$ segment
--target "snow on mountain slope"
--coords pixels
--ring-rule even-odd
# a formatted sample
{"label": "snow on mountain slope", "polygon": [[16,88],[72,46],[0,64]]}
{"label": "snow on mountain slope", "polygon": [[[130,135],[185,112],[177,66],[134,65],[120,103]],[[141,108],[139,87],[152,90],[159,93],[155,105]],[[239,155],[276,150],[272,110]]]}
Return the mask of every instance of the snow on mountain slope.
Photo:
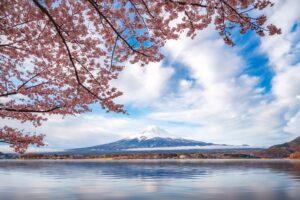
{"label": "snow on mountain slope", "polygon": [[156,126],[150,126],[141,132],[142,133],[132,135],[124,139],[133,139],[144,140],[151,139],[156,137],[167,138],[175,138],[171,136],[170,135],[166,130],[160,128]]}

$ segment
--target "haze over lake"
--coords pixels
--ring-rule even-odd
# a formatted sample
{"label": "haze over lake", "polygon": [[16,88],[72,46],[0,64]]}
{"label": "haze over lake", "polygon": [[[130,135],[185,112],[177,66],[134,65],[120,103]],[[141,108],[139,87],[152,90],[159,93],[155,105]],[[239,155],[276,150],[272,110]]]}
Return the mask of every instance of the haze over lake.
{"label": "haze over lake", "polygon": [[170,161],[166,160],[102,161],[83,160],[71,161],[29,161],[0,161],[0,200],[47,200],[92,199],[94,200],[125,199],[131,200],[138,199],[217,199],[230,200],[241,199],[245,200],[250,199],[267,200],[265,199],[280,200],[287,199],[294,200],[298,199],[300,195],[300,161],[280,160],[200,160]]}

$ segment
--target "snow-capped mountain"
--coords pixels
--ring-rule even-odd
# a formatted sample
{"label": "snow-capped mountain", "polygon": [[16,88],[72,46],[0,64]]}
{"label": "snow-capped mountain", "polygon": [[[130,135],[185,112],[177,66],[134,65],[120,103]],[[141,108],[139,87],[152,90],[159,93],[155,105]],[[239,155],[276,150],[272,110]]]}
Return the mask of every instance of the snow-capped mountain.
{"label": "snow-capped mountain", "polygon": [[144,140],[146,140],[154,138],[174,138],[168,132],[161,128],[156,126],[150,126],[141,132],[142,133],[132,135],[124,139],[129,139],[129,140],[133,139],[137,139],[141,141]]}
{"label": "snow-capped mountain", "polygon": [[151,126],[146,129],[139,134],[128,137],[111,143],[78,149],[73,150],[90,151],[117,151],[122,150],[126,151],[131,150],[142,148],[143,149],[151,148],[182,147],[190,147],[194,146],[194,147],[214,145],[214,144],[205,142],[172,137],[168,132],[160,128],[155,126]]}

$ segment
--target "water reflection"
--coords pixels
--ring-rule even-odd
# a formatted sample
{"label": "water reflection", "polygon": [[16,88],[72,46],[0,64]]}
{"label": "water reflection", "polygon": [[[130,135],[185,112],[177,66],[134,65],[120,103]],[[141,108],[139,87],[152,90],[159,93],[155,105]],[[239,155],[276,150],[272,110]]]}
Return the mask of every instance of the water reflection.
{"label": "water reflection", "polygon": [[179,161],[0,161],[0,200],[23,200],[46,199],[44,200],[57,199],[61,200],[70,199],[195,199],[228,199],[232,200],[239,199],[292,199],[297,199],[300,195],[300,161],[288,161],[234,160],[205,160],[201,161],[187,161],[183,162]]}

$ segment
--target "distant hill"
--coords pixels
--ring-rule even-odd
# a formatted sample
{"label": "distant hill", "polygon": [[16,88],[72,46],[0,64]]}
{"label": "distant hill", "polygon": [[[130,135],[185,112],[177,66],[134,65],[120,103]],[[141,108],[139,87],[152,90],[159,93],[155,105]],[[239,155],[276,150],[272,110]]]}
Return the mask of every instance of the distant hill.
{"label": "distant hill", "polygon": [[0,159],[10,159],[19,157],[15,154],[10,154],[12,153],[8,154],[3,154],[5,153],[0,152]]}
{"label": "distant hill", "polygon": [[299,152],[300,152],[300,137],[297,137],[297,138],[289,142],[277,145],[272,146],[269,148],[261,151],[257,153],[258,156],[268,158],[285,158],[289,157],[292,153]]}

